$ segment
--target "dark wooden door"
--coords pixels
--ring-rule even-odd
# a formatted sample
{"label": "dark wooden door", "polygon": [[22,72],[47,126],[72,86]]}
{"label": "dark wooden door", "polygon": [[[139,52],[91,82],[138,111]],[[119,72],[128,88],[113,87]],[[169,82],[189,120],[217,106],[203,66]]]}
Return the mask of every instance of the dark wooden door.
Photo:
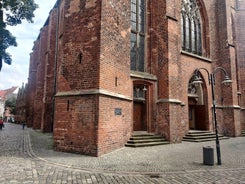
{"label": "dark wooden door", "polygon": [[195,105],[195,117],[196,129],[199,130],[207,130],[206,118],[206,114],[205,105]]}
{"label": "dark wooden door", "polygon": [[189,106],[189,129],[194,130],[196,129],[196,125],[195,114],[195,106]]}
{"label": "dark wooden door", "polygon": [[146,129],[146,127],[145,122],[146,122],[144,117],[145,115],[145,106],[143,102],[134,102],[134,119],[133,117],[134,121],[134,126],[133,124],[134,131],[145,131]]}

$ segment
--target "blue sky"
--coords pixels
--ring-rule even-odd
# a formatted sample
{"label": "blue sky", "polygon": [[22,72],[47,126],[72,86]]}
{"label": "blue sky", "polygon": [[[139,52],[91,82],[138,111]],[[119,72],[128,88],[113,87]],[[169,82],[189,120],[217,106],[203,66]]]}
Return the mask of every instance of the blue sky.
{"label": "blue sky", "polygon": [[18,45],[17,47],[11,47],[7,50],[12,56],[13,61],[11,65],[8,65],[4,63],[2,69],[0,73],[0,90],[11,88],[13,86],[17,86],[21,87],[23,83],[27,83],[29,68],[29,64],[30,54],[32,51],[33,43],[39,35],[40,31],[48,17],[50,11],[53,7],[56,1],[57,0],[35,0],[35,2],[39,7],[35,12],[34,23],[27,23],[26,21],[19,25],[12,27],[7,27],[10,31],[16,38]]}

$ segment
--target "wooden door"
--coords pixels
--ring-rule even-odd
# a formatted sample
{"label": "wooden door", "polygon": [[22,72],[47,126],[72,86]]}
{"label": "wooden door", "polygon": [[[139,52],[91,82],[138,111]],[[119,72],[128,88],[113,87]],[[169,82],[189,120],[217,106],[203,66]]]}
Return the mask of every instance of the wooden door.
{"label": "wooden door", "polygon": [[145,106],[143,102],[134,102],[134,119],[133,117],[134,121],[134,126],[133,124],[134,131],[146,131],[146,127],[145,114]]}
{"label": "wooden door", "polygon": [[194,130],[196,129],[196,125],[195,114],[195,108],[194,107],[196,106],[189,106],[189,129]]}
{"label": "wooden door", "polygon": [[206,114],[205,105],[195,105],[195,112],[196,128],[198,130],[207,130],[206,118]]}

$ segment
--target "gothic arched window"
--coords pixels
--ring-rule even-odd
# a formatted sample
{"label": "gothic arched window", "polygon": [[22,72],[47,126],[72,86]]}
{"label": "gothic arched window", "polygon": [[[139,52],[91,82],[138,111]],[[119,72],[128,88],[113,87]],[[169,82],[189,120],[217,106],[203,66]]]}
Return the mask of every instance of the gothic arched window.
{"label": "gothic arched window", "polygon": [[137,71],[144,72],[145,64],[144,66],[145,58],[145,0],[131,0],[131,56],[131,70]]}
{"label": "gothic arched window", "polygon": [[202,35],[201,26],[201,21],[200,12],[196,2],[196,0],[182,0],[181,20],[181,26],[182,46],[182,50],[193,53],[198,55],[202,55],[202,40],[201,33]]}

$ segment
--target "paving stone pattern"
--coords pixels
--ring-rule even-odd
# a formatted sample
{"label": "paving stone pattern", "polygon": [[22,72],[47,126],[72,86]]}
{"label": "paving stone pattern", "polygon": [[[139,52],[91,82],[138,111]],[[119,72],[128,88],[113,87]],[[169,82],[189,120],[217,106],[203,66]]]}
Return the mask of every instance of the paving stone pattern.
{"label": "paving stone pattern", "polygon": [[98,158],[88,156],[59,152],[52,150],[52,134],[43,134],[28,128],[23,131],[20,125],[6,123],[5,128],[0,133],[0,184],[23,184],[81,184],[142,184],[160,184],[168,183],[179,184],[177,183],[198,184],[206,183],[229,184],[234,183],[241,184],[245,184],[245,137],[239,137],[221,141],[221,145],[222,165],[207,166],[202,163],[203,156],[202,147],[209,146],[215,147],[215,142],[199,143],[183,143],[144,148],[124,148]]}

